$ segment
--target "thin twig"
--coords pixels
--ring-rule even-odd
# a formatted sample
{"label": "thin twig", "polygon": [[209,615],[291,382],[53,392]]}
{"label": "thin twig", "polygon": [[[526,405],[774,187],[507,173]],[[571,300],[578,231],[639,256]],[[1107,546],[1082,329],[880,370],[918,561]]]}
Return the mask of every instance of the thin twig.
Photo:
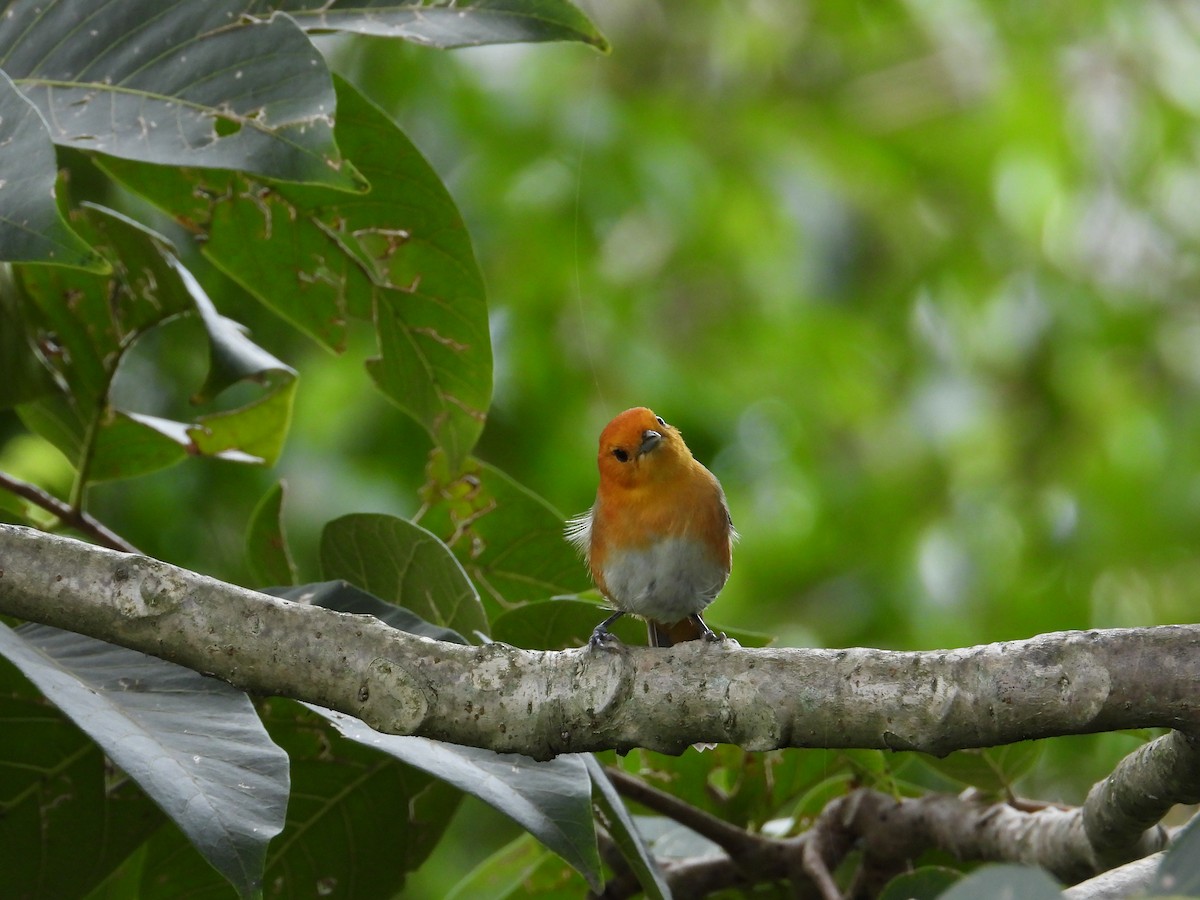
{"label": "thin twig", "polygon": [[0,487],[15,495],[19,496],[54,515],[65,525],[90,537],[99,545],[115,550],[131,553],[141,553],[138,549],[89,514],[75,508],[38,487],[6,473],[0,471]]}
{"label": "thin twig", "polygon": [[605,771],[620,794],[681,824],[715,843],[736,860],[749,852],[761,850],[761,844],[772,842],[770,838],[752,833],[722,820],[667,793],[651,786],[618,768],[605,767]]}

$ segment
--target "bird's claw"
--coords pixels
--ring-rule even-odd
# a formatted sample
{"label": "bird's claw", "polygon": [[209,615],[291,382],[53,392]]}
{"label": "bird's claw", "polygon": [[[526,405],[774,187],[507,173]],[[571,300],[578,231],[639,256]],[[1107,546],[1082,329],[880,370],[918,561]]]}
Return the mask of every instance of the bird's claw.
{"label": "bird's claw", "polygon": [[606,649],[617,649],[623,646],[619,638],[606,629],[597,628],[593,632],[587,642],[589,649],[595,650]]}

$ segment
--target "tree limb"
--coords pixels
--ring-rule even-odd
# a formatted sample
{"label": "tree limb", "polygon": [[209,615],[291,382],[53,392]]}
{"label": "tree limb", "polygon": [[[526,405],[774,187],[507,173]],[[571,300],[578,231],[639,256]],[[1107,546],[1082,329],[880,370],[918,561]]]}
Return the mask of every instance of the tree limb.
{"label": "tree limb", "polygon": [[395,630],[368,616],[343,614],[274,598],[144,557],[119,553],[18,526],[0,525],[0,612],[94,636],[210,673],[250,692],[303,699],[351,714],[384,732],[415,735],[545,759],[560,753],[641,747],[677,754],[694,741],[728,742],[753,750],[789,747],[912,749],[934,754],[1051,736],[1147,727],[1193,729],[1200,713],[1194,674],[1200,664],[1200,625],[1062,633],[950,651],[898,652],[875,650],[743,649],[730,643],[689,642],[667,649],[625,647],[536,653],[499,644],[476,647],[438,642]]}

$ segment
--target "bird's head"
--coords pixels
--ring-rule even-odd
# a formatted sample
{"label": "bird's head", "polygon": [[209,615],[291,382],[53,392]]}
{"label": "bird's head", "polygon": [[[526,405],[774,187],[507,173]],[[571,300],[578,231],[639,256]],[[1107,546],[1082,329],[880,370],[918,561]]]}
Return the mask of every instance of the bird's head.
{"label": "bird's head", "polygon": [[631,487],[668,477],[691,464],[693,459],[678,430],[668,424],[647,407],[636,407],[620,413],[602,431],[599,442],[598,463],[602,482]]}

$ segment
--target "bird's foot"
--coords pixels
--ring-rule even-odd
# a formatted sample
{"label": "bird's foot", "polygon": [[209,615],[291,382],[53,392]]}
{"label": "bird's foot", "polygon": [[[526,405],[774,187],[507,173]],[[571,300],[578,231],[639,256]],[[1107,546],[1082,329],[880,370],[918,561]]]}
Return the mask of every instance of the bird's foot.
{"label": "bird's foot", "polygon": [[624,611],[617,611],[595,627],[588,641],[588,647],[593,650],[605,647],[622,646],[621,641],[609,631],[609,626],[624,615]]}
{"label": "bird's foot", "polygon": [[587,645],[591,650],[610,649],[616,649],[623,646],[619,638],[602,625],[595,628],[588,640]]}

